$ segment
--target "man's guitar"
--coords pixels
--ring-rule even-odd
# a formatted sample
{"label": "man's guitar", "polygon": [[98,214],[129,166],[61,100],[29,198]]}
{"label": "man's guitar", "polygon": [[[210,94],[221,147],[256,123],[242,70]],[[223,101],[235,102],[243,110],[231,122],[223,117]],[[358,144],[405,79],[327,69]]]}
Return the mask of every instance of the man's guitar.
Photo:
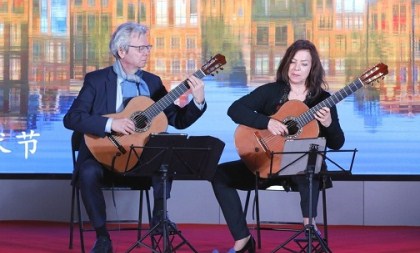
{"label": "man's guitar", "polygon": [[[143,146],[148,140],[150,133],[158,133],[166,131],[168,124],[166,115],[162,112],[190,88],[186,79],[183,82],[159,100],[155,102],[148,97],[143,96],[133,97],[121,113],[103,115],[107,117],[117,118],[130,118],[135,123],[136,129],[136,133],[131,135],[109,134],[103,138],[87,134],[85,136],[85,141],[87,146],[96,159],[107,168],[119,173],[123,173],[131,170],[135,166],[143,149],[136,149],[136,154],[130,151],[131,146]],[[210,74],[212,74],[222,67],[226,63],[225,56],[217,54],[192,75],[200,79]]]}
{"label": "man's guitar", "polygon": [[268,177],[272,173],[276,173],[280,170],[281,154],[276,153],[282,153],[285,139],[310,138],[318,137],[319,131],[319,127],[317,122],[314,118],[314,113],[323,107],[330,108],[365,85],[366,85],[383,78],[388,72],[388,66],[382,63],[380,63],[375,66],[364,73],[352,82],[315,106],[309,109],[303,102],[296,100],[292,100],[287,102],[271,117],[284,123],[287,127],[289,132],[289,136],[272,135],[267,129],[263,130],[259,130],[242,125],[237,126],[234,137],[236,149],[240,157],[251,171],[255,173],[258,171],[262,178]]}

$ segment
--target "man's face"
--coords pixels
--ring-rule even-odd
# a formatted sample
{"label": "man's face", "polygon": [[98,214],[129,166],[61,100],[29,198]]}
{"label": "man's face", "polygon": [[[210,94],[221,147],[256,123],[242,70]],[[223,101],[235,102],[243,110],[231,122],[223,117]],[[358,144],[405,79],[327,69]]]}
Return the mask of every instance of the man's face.
{"label": "man's face", "polygon": [[127,52],[120,49],[119,54],[121,58],[120,60],[125,72],[128,74],[133,74],[139,69],[144,68],[148,60],[150,53],[151,48],[148,40],[147,35],[132,34],[130,44]]}

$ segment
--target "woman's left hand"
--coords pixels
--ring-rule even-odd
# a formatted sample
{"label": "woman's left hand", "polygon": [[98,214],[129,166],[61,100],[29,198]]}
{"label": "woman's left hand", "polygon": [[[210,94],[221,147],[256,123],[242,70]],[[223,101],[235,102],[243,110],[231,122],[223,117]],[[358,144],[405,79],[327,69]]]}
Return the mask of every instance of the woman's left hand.
{"label": "woman's left hand", "polygon": [[330,110],[328,107],[324,107],[322,108],[316,112],[314,116],[316,120],[318,120],[323,126],[328,127],[329,127],[332,122],[332,120]]}

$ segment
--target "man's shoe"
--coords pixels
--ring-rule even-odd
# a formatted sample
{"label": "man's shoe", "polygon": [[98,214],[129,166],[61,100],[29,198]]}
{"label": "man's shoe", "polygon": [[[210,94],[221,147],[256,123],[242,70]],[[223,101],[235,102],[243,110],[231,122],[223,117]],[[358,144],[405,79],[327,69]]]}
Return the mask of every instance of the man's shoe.
{"label": "man's shoe", "polygon": [[101,236],[97,238],[93,247],[90,252],[91,253],[111,253],[113,252],[112,245],[110,238],[102,236]]}

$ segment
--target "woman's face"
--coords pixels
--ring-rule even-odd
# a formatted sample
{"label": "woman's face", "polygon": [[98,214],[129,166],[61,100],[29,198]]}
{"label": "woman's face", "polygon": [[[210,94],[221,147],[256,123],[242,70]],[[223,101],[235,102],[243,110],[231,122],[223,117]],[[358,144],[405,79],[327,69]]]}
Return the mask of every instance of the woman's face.
{"label": "woman's face", "polygon": [[292,59],[289,68],[288,72],[289,82],[292,85],[305,85],[306,80],[311,70],[312,63],[312,59],[309,50],[298,50]]}

